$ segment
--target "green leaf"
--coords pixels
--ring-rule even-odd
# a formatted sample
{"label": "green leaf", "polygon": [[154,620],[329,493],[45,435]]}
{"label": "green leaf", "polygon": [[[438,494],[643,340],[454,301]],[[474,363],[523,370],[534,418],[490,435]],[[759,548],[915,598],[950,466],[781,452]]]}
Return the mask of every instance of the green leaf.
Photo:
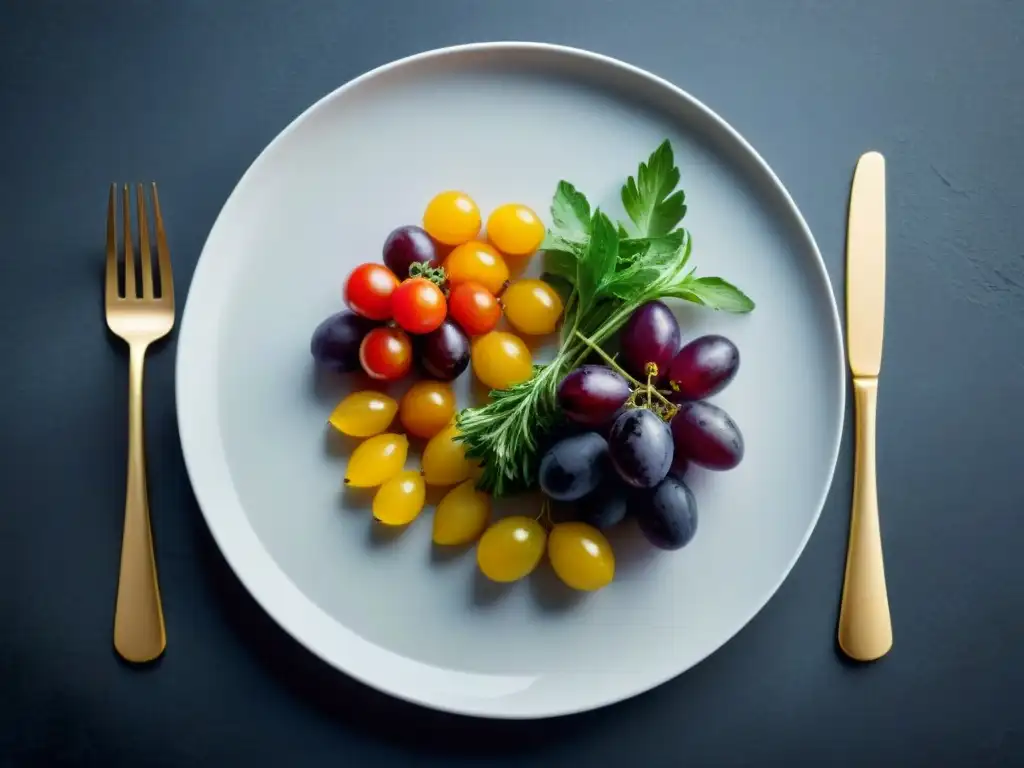
{"label": "green leaf", "polygon": [[647,252],[650,245],[650,240],[643,238],[626,238],[619,241],[619,252],[617,268],[621,271],[628,268],[633,264],[643,258]]}
{"label": "green leaf", "polygon": [[572,283],[575,283],[577,274],[579,257],[576,253],[566,250],[549,250],[544,252],[544,268],[546,272],[556,275],[567,280]]}
{"label": "green leaf", "polygon": [[551,213],[556,233],[564,239],[576,242],[585,242],[590,232],[591,224],[590,206],[585,196],[581,193],[570,183],[564,180],[559,182],[551,206]]}
{"label": "green leaf", "polygon": [[652,154],[646,163],[641,163],[636,177],[629,177],[621,191],[622,202],[627,213],[638,229],[641,236],[654,237],[667,234],[672,231],[686,213],[685,194],[682,190],[673,193],[680,180],[679,170],[675,167],[672,149],[669,141],[665,140]]}
{"label": "green leaf", "polygon": [[715,309],[735,313],[746,313],[752,311],[755,307],[754,302],[739,289],[723,279],[718,277],[703,277],[699,278],[686,279],[670,289],[665,295],[669,295],[680,298]]}
{"label": "green leaf", "polygon": [[590,237],[585,237],[579,240],[573,240],[556,231],[549,230],[546,234],[544,239],[539,247],[540,251],[562,251],[569,252],[576,255],[582,254],[586,249]]}
{"label": "green leaf", "polygon": [[620,271],[635,263],[641,263],[647,265],[668,264],[674,262],[684,242],[689,237],[687,231],[681,228],[667,235],[653,238],[628,238],[620,240],[619,247],[619,267]]}
{"label": "green leaf", "polygon": [[[688,233],[681,228],[667,235],[656,238],[632,238],[619,242],[620,254],[617,273],[607,287],[608,292],[620,299],[628,301],[651,290],[653,286],[664,280],[666,274],[677,274],[684,266],[689,257],[690,241]],[[623,252],[633,254],[633,258],[627,261],[623,256]]]}
{"label": "green leaf", "polygon": [[643,263],[648,266],[665,266],[676,263],[680,258],[685,243],[687,247],[683,256],[683,264],[689,255],[689,236],[685,229],[679,229],[663,236],[648,238],[648,246],[644,255]]}
{"label": "green leaf", "polygon": [[621,274],[607,287],[607,291],[618,299],[629,302],[636,296],[645,292],[658,277],[660,273],[656,268],[641,267]]}
{"label": "green leaf", "polygon": [[591,238],[586,252],[577,264],[577,276],[576,283],[581,311],[585,311],[605,286],[613,278],[618,258],[619,242],[615,226],[605,214],[598,210],[594,214],[591,224]]}

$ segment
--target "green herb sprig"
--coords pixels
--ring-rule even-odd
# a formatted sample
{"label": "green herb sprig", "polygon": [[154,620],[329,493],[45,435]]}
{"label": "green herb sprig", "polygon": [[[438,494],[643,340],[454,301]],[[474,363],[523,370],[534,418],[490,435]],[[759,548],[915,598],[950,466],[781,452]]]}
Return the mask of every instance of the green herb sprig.
{"label": "green herb sprig", "polygon": [[680,179],[670,144],[666,139],[622,186],[621,197],[629,222],[615,224],[601,209],[592,210],[587,198],[567,181],[559,181],[551,206],[552,224],[541,247],[545,254],[545,279],[561,289],[566,299],[559,352],[551,363],[535,366],[533,378],[507,389],[492,391],[489,404],[460,411],[457,426],[469,457],[479,459],[484,467],[478,486],[498,497],[534,486],[541,441],[561,421],[556,394],[562,378],[591,354],[593,346],[607,341],[639,306],[656,299],[674,297],[719,310],[743,314],[754,310],[754,302],[735,286],[720,277],[696,277],[688,265],[692,247],[690,233],[680,225],[687,209],[684,190],[677,189]]}

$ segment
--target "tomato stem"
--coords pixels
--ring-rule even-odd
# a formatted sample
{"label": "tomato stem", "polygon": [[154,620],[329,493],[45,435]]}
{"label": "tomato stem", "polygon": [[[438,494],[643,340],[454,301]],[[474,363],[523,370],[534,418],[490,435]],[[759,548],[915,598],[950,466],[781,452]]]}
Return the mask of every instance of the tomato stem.
{"label": "tomato stem", "polygon": [[418,277],[426,279],[433,283],[443,290],[446,286],[447,277],[443,267],[432,267],[429,263],[423,262],[415,262],[409,266],[409,277],[414,278]]}

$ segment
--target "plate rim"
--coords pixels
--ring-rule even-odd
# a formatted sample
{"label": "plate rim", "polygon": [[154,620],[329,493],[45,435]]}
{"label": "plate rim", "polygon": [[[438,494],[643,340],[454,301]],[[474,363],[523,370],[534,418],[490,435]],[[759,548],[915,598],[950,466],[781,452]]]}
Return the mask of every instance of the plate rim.
{"label": "plate rim", "polygon": [[[629,699],[656,688],[692,669],[734,639],[768,604],[788,578],[815,531],[831,491],[844,431],[847,393],[845,345],[835,291],[817,242],[803,215],[786,186],[760,154],[732,125],[698,98],[663,77],[612,56],[577,47],[553,43],[509,40],[497,40],[453,45],[425,50],[378,65],[332,89],[300,112],[252,160],[223,203],[201,249],[190,281],[178,333],[175,358],[175,409],[183,459],[196,502],[212,538],[234,574],[261,609],[291,638],[330,667],[369,687],[406,702],[451,714],[497,719],[534,719],[563,716],[598,709]],[[813,269],[826,288],[838,365],[838,403],[830,467],[814,514],[790,562],[744,620],[716,646],[683,668],[670,667],[638,685],[627,686],[612,695],[604,693],[583,705],[533,708],[530,713],[501,711],[499,707],[463,706],[456,701],[483,703],[484,699],[437,700],[389,685],[327,653],[305,639],[281,617],[277,602],[252,587],[251,574],[240,565],[241,556],[211,517],[197,482],[197,467],[202,451],[191,418],[183,404],[183,393],[188,391],[186,355],[196,328],[192,284],[210,269],[211,258],[205,258],[221,222],[235,197],[275,148],[323,105],[367,81],[392,70],[433,59],[490,51],[547,53],[576,58],[593,65],[611,67],[646,80],[702,113],[713,125],[741,147],[778,192],[814,257]],[[318,606],[303,594],[312,607],[334,621]]]}

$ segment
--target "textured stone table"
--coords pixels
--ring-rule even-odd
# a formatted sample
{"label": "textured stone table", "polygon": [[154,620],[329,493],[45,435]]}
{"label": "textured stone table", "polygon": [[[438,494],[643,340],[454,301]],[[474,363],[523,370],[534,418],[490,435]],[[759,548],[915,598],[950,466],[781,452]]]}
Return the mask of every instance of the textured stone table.
{"label": "textured stone table", "polygon": [[[0,465],[0,765],[225,765],[494,765],[779,766],[1008,765],[1024,751],[1021,644],[1024,634],[1024,446],[1024,343],[1024,5],[992,0],[864,0],[854,3],[783,0],[565,0],[384,2],[232,0],[167,2],[2,0],[0,6],[0,429],[7,451]],[[264,615],[230,572],[207,532],[184,472],[176,429],[173,394],[174,340],[151,356],[146,374],[152,506],[170,641],[167,656],[152,670],[132,671],[115,660],[110,637],[124,489],[126,355],[103,326],[101,288],[105,186],[112,180],[158,179],[182,298],[207,232],[237,179],[269,140],[312,101],[367,69],[415,51],[492,38],[562,42],[619,57],[667,77],[717,110],[752,142],[788,186],[818,239],[837,292],[842,289],[844,226],[850,176],[858,154],[873,147],[887,154],[889,178],[889,267],[885,363],[880,402],[879,483],[896,647],[881,663],[861,669],[842,661],[833,645],[852,480],[850,422],[831,495],[808,548],[778,594],[748,627],[705,663],[649,694],[593,714],[539,723],[479,723],[420,710],[365,689],[317,662]]]}

